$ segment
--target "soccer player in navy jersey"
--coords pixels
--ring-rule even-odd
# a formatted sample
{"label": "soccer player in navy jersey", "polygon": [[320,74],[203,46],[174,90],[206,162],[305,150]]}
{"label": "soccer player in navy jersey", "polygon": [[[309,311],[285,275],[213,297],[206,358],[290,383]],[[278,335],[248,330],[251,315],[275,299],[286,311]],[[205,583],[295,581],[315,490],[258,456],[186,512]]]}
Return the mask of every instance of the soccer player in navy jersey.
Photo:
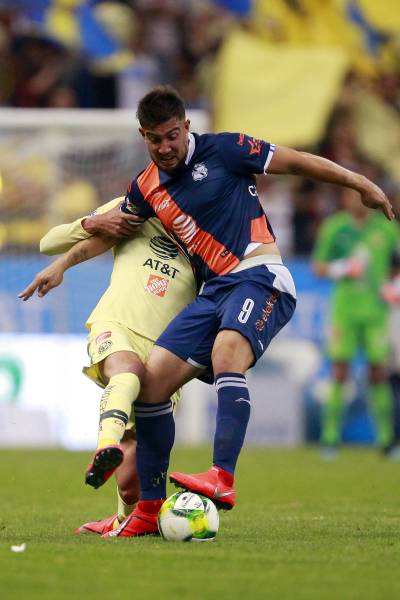
{"label": "soccer player in navy jersey", "polygon": [[234,475],[237,460],[243,443],[250,414],[250,398],[245,375],[265,351],[271,340],[290,319],[296,304],[295,286],[289,272],[282,262],[272,229],[258,199],[254,175],[263,173],[296,174],[356,189],[366,207],[381,209],[389,220],[393,218],[392,207],[382,190],[362,175],[352,172],[324,158],[282,147],[241,134],[228,133],[199,135],[190,133],[183,102],[173,88],[161,87],[151,91],[139,102],[138,111],[140,130],[151,159],[149,165],[130,185],[122,209],[138,221],[157,216],[167,230],[174,234],[186,248],[197,274],[203,285],[197,298],[174,319],[157,341],[148,360],[140,400],[134,403],[137,437],[137,464],[142,497],[133,512],[118,529],[106,535],[128,537],[157,533],[157,513],[166,494],[166,480],[170,454],[174,441],[174,423],[170,398],[172,393],[195,376],[215,384],[218,400],[212,467],[204,473],[188,475],[177,472],[170,474],[170,480],[182,487],[208,496],[222,508],[231,509],[235,504]]}

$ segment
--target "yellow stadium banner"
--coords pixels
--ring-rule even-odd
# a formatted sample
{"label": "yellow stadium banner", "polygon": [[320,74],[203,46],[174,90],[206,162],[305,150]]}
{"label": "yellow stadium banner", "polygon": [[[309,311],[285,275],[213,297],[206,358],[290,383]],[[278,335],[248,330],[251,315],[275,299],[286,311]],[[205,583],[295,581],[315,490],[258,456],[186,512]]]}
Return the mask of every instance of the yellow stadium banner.
{"label": "yellow stadium banner", "polygon": [[341,90],[343,80],[349,65],[349,58],[339,49],[320,47],[290,47],[285,45],[273,46],[250,34],[236,30],[226,41],[217,61],[214,103],[214,131],[243,131],[279,144],[301,147],[312,145],[321,139],[332,108]]}

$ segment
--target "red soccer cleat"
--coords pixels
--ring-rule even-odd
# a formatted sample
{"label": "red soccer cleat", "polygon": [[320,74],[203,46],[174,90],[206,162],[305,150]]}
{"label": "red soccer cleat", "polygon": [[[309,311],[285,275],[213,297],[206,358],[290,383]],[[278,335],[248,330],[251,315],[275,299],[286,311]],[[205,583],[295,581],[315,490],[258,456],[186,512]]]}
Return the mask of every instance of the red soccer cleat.
{"label": "red soccer cleat", "polygon": [[232,474],[217,466],[214,466],[204,473],[192,474],[186,474],[178,472],[174,472],[170,474],[170,481],[177,486],[205,496],[211,499],[219,509],[229,510],[233,508],[235,504],[235,491],[233,487],[234,478]]}
{"label": "red soccer cleat", "polygon": [[85,483],[96,489],[103,485],[111,476],[119,465],[122,463],[124,455],[120,445],[112,445],[106,446],[96,451],[96,453],[92,462],[88,467],[85,476]]}
{"label": "red soccer cleat", "polygon": [[117,529],[105,533],[102,537],[108,538],[111,537],[136,537],[148,535],[159,535],[157,519],[158,513],[163,501],[164,500],[144,501],[143,500],[138,502],[137,506],[133,511],[121,524]]}
{"label": "red soccer cleat", "polygon": [[117,514],[105,519],[97,521],[85,523],[75,530],[75,535],[93,534],[102,535],[112,530],[116,519],[118,523]]}

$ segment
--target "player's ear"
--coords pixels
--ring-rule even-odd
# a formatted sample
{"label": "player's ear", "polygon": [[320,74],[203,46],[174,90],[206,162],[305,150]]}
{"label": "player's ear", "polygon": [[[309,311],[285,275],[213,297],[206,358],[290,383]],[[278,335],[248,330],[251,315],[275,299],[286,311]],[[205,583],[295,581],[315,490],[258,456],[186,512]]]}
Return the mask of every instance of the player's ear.
{"label": "player's ear", "polygon": [[144,137],[145,139],[145,133],[144,129],[140,127],[139,130],[139,132],[143,139]]}
{"label": "player's ear", "polygon": [[190,120],[188,119],[186,119],[184,124],[184,128],[188,131],[190,130]]}

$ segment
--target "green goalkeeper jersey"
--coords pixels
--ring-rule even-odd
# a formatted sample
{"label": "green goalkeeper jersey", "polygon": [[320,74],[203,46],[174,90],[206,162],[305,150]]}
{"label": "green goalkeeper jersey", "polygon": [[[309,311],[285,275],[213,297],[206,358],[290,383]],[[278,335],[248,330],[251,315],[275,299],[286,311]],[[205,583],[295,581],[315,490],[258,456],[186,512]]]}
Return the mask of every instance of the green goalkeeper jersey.
{"label": "green goalkeeper jersey", "polygon": [[391,260],[393,253],[399,245],[400,239],[400,225],[396,222],[387,220],[381,213],[371,212],[367,219],[360,225],[347,211],[341,211],[326,219],[320,228],[313,255],[313,261],[327,263],[341,259],[358,258],[364,266],[363,274],[358,279],[344,278],[336,282],[333,296],[334,312],[340,311],[351,311],[355,314],[369,316],[377,311],[386,311],[386,305],[381,299],[380,288],[390,275]]}

